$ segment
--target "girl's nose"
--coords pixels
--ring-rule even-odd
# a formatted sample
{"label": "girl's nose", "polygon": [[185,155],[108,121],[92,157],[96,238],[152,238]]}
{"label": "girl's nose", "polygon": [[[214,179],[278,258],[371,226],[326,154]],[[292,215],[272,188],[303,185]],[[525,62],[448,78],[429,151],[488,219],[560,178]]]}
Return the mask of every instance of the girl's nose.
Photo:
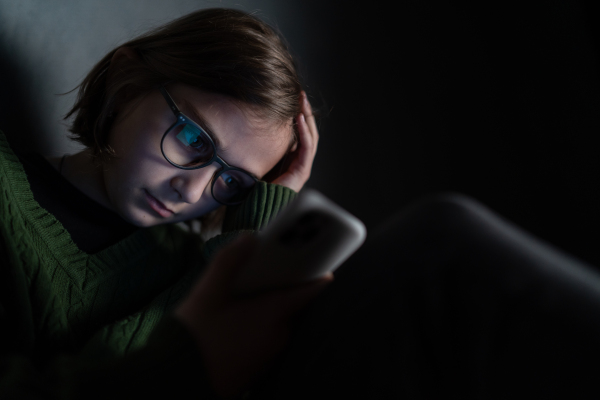
{"label": "girl's nose", "polygon": [[205,191],[210,185],[213,176],[220,166],[214,162],[213,164],[203,168],[194,170],[181,170],[171,181],[171,185],[175,191],[179,194],[181,201],[191,204],[198,202]]}

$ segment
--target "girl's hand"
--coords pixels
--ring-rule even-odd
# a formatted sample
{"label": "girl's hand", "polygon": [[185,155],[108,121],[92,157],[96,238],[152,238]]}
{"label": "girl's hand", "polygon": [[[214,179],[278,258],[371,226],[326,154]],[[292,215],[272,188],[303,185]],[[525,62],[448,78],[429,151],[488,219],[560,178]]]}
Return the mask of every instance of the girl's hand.
{"label": "girl's hand", "polygon": [[202,277],[193,288],[190,294],[174,311],[175,317],[181,320],[189,329],[195,338],[199,348],[214,391],[223,398],[231,398],[242,394],[261,374],[265,372],[277,356],[285,347],[291,334],[292,317],[303,308],[333,280],[332,273],[320,279],[288,289],[276,290],[245,298],[236,298],[231,293],[235,280],[242,268],[246,266],[256,246],[256,238],[246,234],[224,248],[219,252]]}
{"label": "girl's hand", "polygon": [[319,137],[318,131],[311,107],[306,94],[303,90],[300,97],[302,105],[301,112],[296,118],[299,137],[299,142],[286,156],[282,168],[284,172],[280,175],[272,180],[267,177],[263,178],[264,180],[287,187],[298,193],[310,177],[313,162],[316,154]]}

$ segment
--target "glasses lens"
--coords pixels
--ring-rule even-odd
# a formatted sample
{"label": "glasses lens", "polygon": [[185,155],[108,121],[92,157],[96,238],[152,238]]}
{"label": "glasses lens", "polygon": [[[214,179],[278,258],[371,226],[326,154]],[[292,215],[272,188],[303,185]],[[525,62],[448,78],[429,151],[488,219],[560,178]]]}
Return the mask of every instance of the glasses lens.
{"label": "glasses lens", "polygon": [[255,184],[255,180],[248,174],[242,171],[236,170],[227,170],[217,175],[212,189],[214,198],[223,204],[238,204],[244,200]]}
{"label": "glasses lens", "polygon": [[162,143],[162,148],[166,157],[174,163],[183,167],[195,167],[205,164],[213,158],[214,150],[212,143],[206,134],[195,126],[190,124],[181,124],[170,130],[165,137]]}

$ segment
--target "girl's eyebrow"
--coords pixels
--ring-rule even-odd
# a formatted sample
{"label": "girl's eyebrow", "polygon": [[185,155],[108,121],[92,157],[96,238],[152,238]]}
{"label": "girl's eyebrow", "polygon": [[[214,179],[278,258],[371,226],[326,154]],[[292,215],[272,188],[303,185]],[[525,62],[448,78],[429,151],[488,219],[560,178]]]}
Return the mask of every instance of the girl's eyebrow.
{"label": "girl's eyebrow", "polygon": [[222,144],[218,138],[214,133],[209,124],[197,111],[193,105],[185,99],[180,100],[185,106],[187,110],[185,110],[190,112],[194,118],[196,123],[206,132],[213,141],[217,149],[221,152],[226,152],[227,148],[222,146]]}
{"label": "girl's eyebrow", "polygon": [[[189,110],[195,118],[195,122],[210,136],[219,152],[225,152],[227,149],[227,147],[222,147],[221,143],[218,138],[214,134],[207,121],[200,115],[192,104],[185,99],[180,100],[184,106],[185,105],[187,111]],[[248,173],[258,180],[261,180],[256,174],[246,169],[243,170]],[[227,160],[223,160],[230,164]]]}

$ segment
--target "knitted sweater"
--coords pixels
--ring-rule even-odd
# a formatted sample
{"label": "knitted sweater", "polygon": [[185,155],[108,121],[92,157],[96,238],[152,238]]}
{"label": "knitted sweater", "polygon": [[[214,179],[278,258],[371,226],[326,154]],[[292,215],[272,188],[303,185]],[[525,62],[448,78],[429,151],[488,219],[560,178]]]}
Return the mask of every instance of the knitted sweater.
{"label": "knitted sweater", "polygon": [[215,253],[242,232],[255,232],[268,223],[296,194],[290,188],[259,182],[247,200],[238,206],[228,207],[221,234],[203,243],[197,235],[186,232],[175,225],[161,225],[139,230],[116,244],[94,254],[88,254],[78,249],[63,226],[34,200],[21,164],[0,131],[0,398],[56,398],[63,399],[122,398],[164,395],[170,398],[192,394],[197,398],[215,397],[208,385],[200,356],[191,336],[184,326],[170,314],[170,310],[183,298]]}

